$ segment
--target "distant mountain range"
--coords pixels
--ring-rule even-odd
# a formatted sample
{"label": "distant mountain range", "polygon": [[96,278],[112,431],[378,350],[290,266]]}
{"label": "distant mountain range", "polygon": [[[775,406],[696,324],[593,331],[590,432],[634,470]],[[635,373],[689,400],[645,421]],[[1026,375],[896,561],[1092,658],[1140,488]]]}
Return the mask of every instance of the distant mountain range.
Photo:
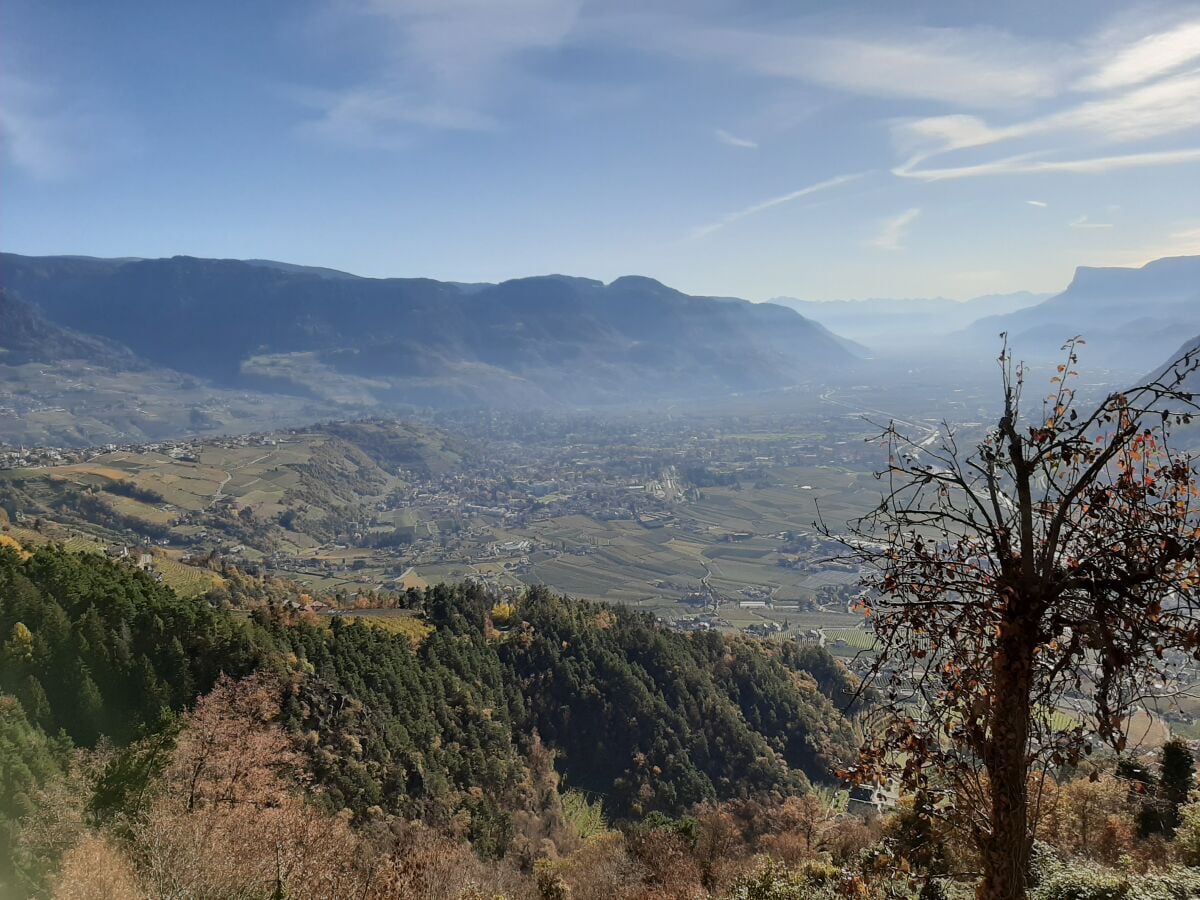
{"label": "distant mountain range", "polygon": [[[598,405],[720,395],[792,385],[856,360],[849,346],[820,325],[782,307],[731,299],[689,296],[646,277],[624,277],[610,283],[557,275],[519,279],[498,284],[466,285],[423,279],[375,279],[284,263],[189,258],[104,260],[79,257],[30,257],[0,254],[0,286],[51,324],[114,343],[138,359],[221,385],[365,406],[399,404],[490,406]],[[42,359],[52,360],[54,340],[47,338]]]}
{"label": "distant mountain range", "polygon": [[887,299],[882,298],[832,301],[808,301],[785,297],[774,298],[770,302],[791,308],[842,336],[865,345],[875,351],[887,353],[911,347],[911,342],[930,343],[965,328],[981,318],[1011,312],[1038,304],[1052,295],[1027,292],[979,296],[965,302],[942,298]]}
{"label": "distant mountain range", "polygon": [[985,296],[964,303],[944,299],[750,303],[736,298],[689,296],[647,277],[626,276],[609,283],[557,274],[484,285],[403,278],[369,279],[336,270],[263,260],[99,258],[0,254],[0,441],[78,442],[255,428],[424,407],[515,409],[653,406],[679,401],[709,402],[796,386],[890,377],[882,368],[917,368],[994,359],[999,331],[1006,331],[1018,356],[1036,362],[1055,360],[1063,340],[1080,333],[1088,340],[1081,364],[1133,373],[1153,371],[1185,335],[1200,334],[1200,256],[1158,260],[1139,269],[1079,269],[1067,291],[1048,299],[1029,293]]}
{"label": "distant mountain range", "polygon": [[1200,256],[1162,258],[1138,268],[1078,268],[1067,290],[1033,307],[982,319],[971,325],[966,334],[980,345],[993,346],[998,332],[1006,332],[1018,355],[1036,359],[1057,359],[1063,342],[1075,335],[1083,335],[1087,345],[1081,349],[1081,362],[1137,372],[1145,372],[1162,363],[1169,351],[1178,346],[1181,336],[1200,333]]}

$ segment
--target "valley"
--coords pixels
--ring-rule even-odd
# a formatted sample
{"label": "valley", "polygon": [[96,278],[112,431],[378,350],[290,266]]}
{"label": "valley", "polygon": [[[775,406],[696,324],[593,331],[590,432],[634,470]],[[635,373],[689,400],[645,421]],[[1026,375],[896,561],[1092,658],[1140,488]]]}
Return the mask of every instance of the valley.
{"label": "valley", "polygon": [[[62,541],[69,549],[148,555],[145,567],[185,596],[225,596],[228,570],[289,585],[311,597],[323,613],[365,616],[391,629],[414,627],[411,618],[390,619],[397,598],[444,582],[471,586],[505,602],[516,602],[531,587],[641,609],[675,631],[718,632],[821,645],[861,675],[871,666],[876,638],[859,609],[861,574],[837,539],[849,523],[878,505],[886,453],[874,438],[889,420],[913,435],[916,447],[933,449],[949,431],[967,443],[978,433],[992,403],[990,384],[969,380],[940,402],[913,376],[887,387],[830,388],[813,395],[784,394],[792,411],[783,414],[779,397],[704,414],[476,414],[443,410],[416,420],[373,419],[330,422],[277,431],[76,449],[0,447],[0,506],[9,520],[8,533],[26,546]],[[1200,708],[1188,700],[1162,712],[1187,729]],[[1163,741],[1159,719],[1148,719],[1148,740]],[[1072,702],[1056,713],[1069,723],[1080,714]],[[1089,396],[1105,392],[1106,382],[1080,388]]]}
{"label": "valley", "polygon": [[0,2],[0,733],[0,900],[1200,900],[1200,222],[1193,209],[1200,136],[1200,1],[951,4],[341,0],[168,4]]}
{"label": "valley", "polygon": [[[39,299],[35,309],[10,299],[9,374],[7,446],[0,445],[0,501],[11,535],[29,547],[49,542],[129,556],[182,593],[228,603],[229,571],[295,586],[327,614],[354,611],[386,619],[399,597],[442,583],[467,585],[510,603],[533,587],[643,610],[671,629],[821,644],[862,675],[871,666],[876,637],[857,607],[861,571],[844,558],[846,525],[878,506],[886,452],[873,438],[892,422],[914,437],[915,459],[951,435],[966,446],[977,440],[996,409],[995,340],[984,350],[983,324],[961,331],[972,314],[1031,318],[1096,291],[1110,304],[1148,279],[1186,319],[1187,259],[1143,270],[1087,271],[1058,299],[1022,294],[947,307],[948,300],[921,302],[929,319],[910,321],[906,352],[826,340],[827,332],[790,311],[723,301],[717,326],[744,329],[734,345],[750,366],[741,374],[714,364],[712,309],[648,279],[620,279],[612,284],[556,277],[469,288],[418,280],[377,280],[258,261],[31,259],[7,255],[7,291]],[[249,294],[266,304],[253,321],[264,339],[253,350],[222,347],[223,363],[202,353],[178,360],[154,343],[173,328],[205,333],[201,307],[188,304],[159,321],[150,300],[163,278],[181,280],[221,307]],[[381,336],[420,318],[469,315],[484,295],[508,310],[490,319],[505,347],[458,343],[429,372],[409,342]],[[564,394],[546,391],[556,377],[546,361],[583,346],[625,369],[618,380],[650,379],[648,395],[620,387],[626,402],[616,408],[575,381]],[[1130,382],[1141,360],[1120,360],[1103,343],[1077,390],[1081,401],[1094,402]],[[908,301],[860,301],[829,307],[829,322],[866,338]],[[773,320],[799,330],[836,361],[822,373],[760,328]],[[96,318],[79,291],[98,287],[115,293],[141,324],[116,326]],[[532,334],[512,335],[512,320],[549,303],[587,311],[591,325],[551,316]],[[502,380],[454,395],[428,391],[436,380],[466,372]],[[273,329],[271,305],[297,295],[314,318]],[[1044,331],[1025,372],[1048,381],[1057,357]],[[624,346],[610,327],[617,310],[657,346]],[[708,392],[681,389],[693,364],[705,368]],[[112,341],[129,342],[118,373],[105,368]],[[336,294],[352,312],[334,324],[323,305]],[[383,333],[360,331],[392,302]],[[1172,715],[1182,727],[1198,712],[1189,701]],[[98,399],[109,382],[127,394]],[[58,344],[82,359],[56,358]],[[405,418],[379,412],[399,403]],[[92,338],[69,328],[102,328]],[[572,365],[571,380],[590,365]]]}
{"label": "valley", "polygon": [[[143,543],[174,559],[214,559],[294,580],[315,593],[389,592],[441,581],[472,581],[507,596],[539,583],[577,597],[634,604],[680,627],[721,627],[775,635],[824,623],[853,628],[860,620],[846,611],[855,576],[832,561],[838,550],[813,532],[817,517],[833,523],[859,514],[870,506],[878,448],[864,442],[868,426],[852,418],[831,422],[800,416],[777,431],[762,420],[747,420],[731,431],[721,423],[574,420],[510,423],[504,436],[461,424],[462,431],[384,422],[201,440],[79,450],[13,451],[1,455],[0,495],[15,525],[42,519],[41,528],[65,527],[107,542]],[[383,446],[364,436],[368,427],[392,436]],[[400,466],[399,434],[415,443]]]}

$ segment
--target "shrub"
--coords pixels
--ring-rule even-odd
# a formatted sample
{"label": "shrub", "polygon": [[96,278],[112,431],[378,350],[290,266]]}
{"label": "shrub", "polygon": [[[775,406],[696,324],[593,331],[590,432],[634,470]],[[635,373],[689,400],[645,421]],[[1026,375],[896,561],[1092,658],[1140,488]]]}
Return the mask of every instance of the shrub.
{"label": "shrub", "polygon": [[768,859],[752,873],[738,879],[727,896],[729,900],[824,900],[838,896],[836,870],[832,873],[824,866],[807,866],[799,870],[790,870],[782,864]]}
{"label": "shrub", "polygon": [[1058,865],[1045,875],[1041,883],[1031,894],[1031,900],[1190,900],[1200,896],[1200,870],[1176,867],[1163,872],[1145,875],[1128,875],[1090,864]]}
{"label": "shrub", "polygon": [[1200,865],[1200,801],[1181,807],[1179,811],[1180,824],[1176,832],[1174,843],[1178,854],[1182,862],[1190,866]]}

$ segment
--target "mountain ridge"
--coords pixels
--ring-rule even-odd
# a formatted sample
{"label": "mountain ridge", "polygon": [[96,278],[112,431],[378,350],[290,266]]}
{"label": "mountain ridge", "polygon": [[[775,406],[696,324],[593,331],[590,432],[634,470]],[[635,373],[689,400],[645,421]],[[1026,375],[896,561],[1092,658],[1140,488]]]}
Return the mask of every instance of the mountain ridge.
{"label": "mountain ridge", "polygon": [[574,276],[543,275],[468,286],[422,278],[369,279],[329,270],[262,261],[214,260],[186,256],[120,262],[4,254],[0,256],[0,283],[51,321],[119,343],[150,362],[225,385],[305,393],[341,383],[346,391],[381,404],[403,402],[430,405],[536,405],[551,402],[586,405],[614,403],[636,386],[639,396],[664,399],[762,389],[801,381],[829,365],[851,365],[855,355],[827,329],[792,311],[742,300],[687,295],[646,276],[625,276],[608,283]]}
{"label": "mountain ridge", "polygon": [[1179,335],[1200,333],[1200,256],[1175,256],[1153,260],[1139,267],[1078,267],[1070,284],[1060,293],[1038,305],[1004,315],[983,318],[969,326],[964,333],[967,338],[992,340],[998,332],[1006,332],[1017,353],[1043,359],[1056,358],[1064,341],[1079,333],[1085,338],[1087,357],[1108,366],[1145,372],[1160,363],[1167,350],[1178,343]]}

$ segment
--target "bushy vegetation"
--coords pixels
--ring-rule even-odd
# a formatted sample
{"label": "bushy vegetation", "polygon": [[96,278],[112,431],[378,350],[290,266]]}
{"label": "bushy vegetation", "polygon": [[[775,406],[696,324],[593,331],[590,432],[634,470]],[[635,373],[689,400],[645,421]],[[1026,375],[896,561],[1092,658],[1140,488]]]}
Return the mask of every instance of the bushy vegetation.
{"label": "bushy vegetation", "polygon": [[140,486],[131,480],[125,479],[108,481],[104,486],[104,490],[109,493],[130,498],[147,504],[160,504],[165,502],[164,496],[159,492],[151,488]]}
{"label": "bushy vegetation", "polygon": [[1041,876],[1037,885],[1031,893],[1032,900],[1189,900],[1200,896],[1200,869],[1175,866],[1165,871],[1152,873],[1121,871],[1104,867],[1093,862],[1060,863],[1055,860]]}
{"label": "bushy vegetation", "polygon": [[15,874],[11,850],[20,832],[19,825],[20,820],[37,812],[35,796],[41,786],[61,777],[66,767],[66,742],[50,740],[40,728],[30,724],[21,703],[13,697],[0,695],[0,849],[0,896],[4,887],[13,883]]}

